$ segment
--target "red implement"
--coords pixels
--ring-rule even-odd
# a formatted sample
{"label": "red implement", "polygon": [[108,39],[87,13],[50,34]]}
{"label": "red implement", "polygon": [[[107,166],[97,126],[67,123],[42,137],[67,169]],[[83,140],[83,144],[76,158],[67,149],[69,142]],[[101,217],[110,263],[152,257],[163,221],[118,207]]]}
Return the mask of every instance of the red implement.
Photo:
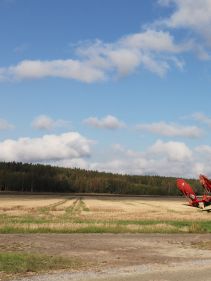
{"label": "red implement", "polygon": [[207,193],[211,192],[211,181],[205,176],[204,175],[200,175],[199,178],[199,180],[202,185]]}
{"label": "red implement", "polygon": [[190,205],[196,207],[198,207],[200,202],[203,202],[200,200],[198,200],[196,195],[192,188],[185,180],[181,179],[177,179],[177,186],[179,190],[183,193],[188,200]]}

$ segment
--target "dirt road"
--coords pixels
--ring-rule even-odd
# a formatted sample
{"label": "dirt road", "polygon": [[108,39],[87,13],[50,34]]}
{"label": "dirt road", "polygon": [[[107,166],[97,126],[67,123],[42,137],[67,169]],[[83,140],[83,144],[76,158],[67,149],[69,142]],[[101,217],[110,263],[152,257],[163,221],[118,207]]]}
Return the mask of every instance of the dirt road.
{"label": "dirt road", "polygon": [[0,250],[13,251],[19,251],[48,254],[60,256],[80,258],[83,262],[85,266],[81,268],[79,272],[64,272],[23,278],[20,280],[47,281],[55,281],[60,280],[67,281],[71,280],[90,281],[98,280],[103,281],[107,280],[112,281],[129,280],[134,281],[138,280],[147,281],[161,281],[196,280],[206,281],[211,280],[211,252],[210,248],[211,242],[211,234],[165,234],[81,234],[26,234],[19,234],[6,235],[0,235]]}
{"label": "dirt road", "polygon": [[[16,281],[79,281],[181,281],[179,280],[188,281],[211,281],[211,265],[192,264],[193,265],[187,264],[183,266],[175,265],[170,267],[168,266],[164,266],[160,269],[155,266],[151,266],[147,268],[143,267],[136,267],[129,269],[124,269],[112,271],[107,271],[99,273],[94,272],[72,273],[60,273],[49,275],[45,275],[35,276],[30,278],[16,279]],[[197,267],[200,266],[200,268]]]}

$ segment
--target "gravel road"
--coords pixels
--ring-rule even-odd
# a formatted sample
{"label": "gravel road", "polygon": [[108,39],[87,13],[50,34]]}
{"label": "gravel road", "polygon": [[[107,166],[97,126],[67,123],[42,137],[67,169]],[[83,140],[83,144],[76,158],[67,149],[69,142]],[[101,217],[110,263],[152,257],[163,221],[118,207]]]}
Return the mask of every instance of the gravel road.
{"label": "gravel road", "polygon": [[26,278],[16,279],[16,281],[80,281],[141,281],[181,281],[179,280],[188,281],[211,281],[211,264],[210,259],[202,263],[201,262],[178,264],[165,265],[161,266],[156,265],[144,266],[137,266],[133,267],[119,268],[115,270],[107,270],[99,272],[90,272],[72,273],[63,273],[47,274],[36,276],[30,278]]}
{"label": "gravel road", "polygon": [[46,254],[57,255],[80,258],[86,263],[90,263],[90,267],[81,269],[77,272],[60,272],[36,275],[36,276],[21,277],[12,280],[31,281],[107,281],[177,281],[183,280],[200,281],[211,281],[211,253],[210,246],[204,249],[200,246],[202,242],[206,242],[211,245],[211,234],[119,234],[42,234],[14,235],[10,235],[0,235],[0,245],[7,245],[12,248],[16,245],[24,251],[29,252],[37,252]]}

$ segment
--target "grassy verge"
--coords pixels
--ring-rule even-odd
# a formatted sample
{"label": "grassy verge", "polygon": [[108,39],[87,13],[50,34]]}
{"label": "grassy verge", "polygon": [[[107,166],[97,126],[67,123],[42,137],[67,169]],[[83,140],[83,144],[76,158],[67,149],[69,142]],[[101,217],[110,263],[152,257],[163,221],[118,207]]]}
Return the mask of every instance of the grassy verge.
{"label": "grassy verge", "polygon": [[100,221],[80,221],[80,222],[76,220],[75,222],[67,223],[45,223],[40,224],[32,223],[27,223],[10,224],[0,225],[0,232],[5,234],[10,233],[211,233],[211,221],[203,221],[199,222],[191,221],[130,221],[110,221],[104,222]]}
{"label": "grassy verge", "polygon": [[31,272],[47,272],[52,270],[71,269],[76,269],[80,267],[80,262],[74,260],[61,257],[55,257],[51,256],[34,254],[7,252],[0,252],[0,272],[7,274],[23,274]]}

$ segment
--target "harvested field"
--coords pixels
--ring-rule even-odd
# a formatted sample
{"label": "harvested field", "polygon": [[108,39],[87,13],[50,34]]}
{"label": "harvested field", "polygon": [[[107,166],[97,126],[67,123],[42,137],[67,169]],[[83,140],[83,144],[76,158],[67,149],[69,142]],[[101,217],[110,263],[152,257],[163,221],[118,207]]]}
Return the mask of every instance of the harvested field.
{"label": "harvested field", "polygon": [[8,195],[0,194],[0,233],[46,233],[50,232],[61,233],[75,233],[79,232],[90,233],[102,233],[106,232],[115,233],[159,232],[164,233],[185,232],[211,232],[211,214],[208,212],[203,212],[199,209],[187,206],[185,199],[181,198],[155,197],[128,197],[106,196],[82,196],[60,195]]}

